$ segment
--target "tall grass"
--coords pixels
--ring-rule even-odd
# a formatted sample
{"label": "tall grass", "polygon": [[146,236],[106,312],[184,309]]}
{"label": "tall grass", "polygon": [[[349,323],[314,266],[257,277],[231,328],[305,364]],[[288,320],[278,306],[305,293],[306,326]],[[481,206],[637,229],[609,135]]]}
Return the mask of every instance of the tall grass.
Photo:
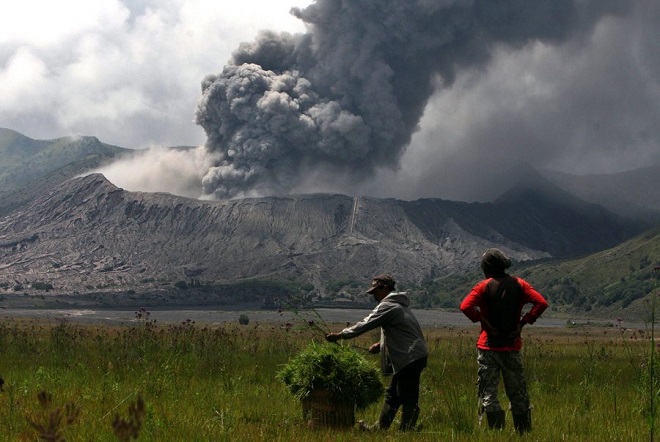
{"label": "tall grass", "polygon": [[[0,441],[22,441],[45,440],[49,432],[66,441],[105,441],[130,440],[133,434],[143,441],[318,441],[383,440],[383,435],[360,432],[310,428],[303,419],[301,407],[275,375],[282,365],[320,335],[313,330],[276,324],[240,324],[204,325],[188,321],[178,324],[161,324],[143,317],[134,326],[104,327],[57,321],[48,322],[5,320],[0,325],[0,373],[6,382],[0,394]],[[513,439],[547,441],[628,441],[649,440],[648,346],[650,335],[642,330],[602,329],[546,329],[530,327],[525,333],[524,358],[533,411],[533,432],[520,438],[514,431],[509,413],[505,430],[496,433],[477,423],[475,329],[438,328],[425,330],[431,352],[428,368],[422,373],[420,432],[400,435],[391,430],[389,436],[414,441],[507,441]],[[358,412],[356,417],[371,422],[377,420],[380,403]],[[363,336],[350,342],[365,349],[376,336]],[[376,366],[378,357],[365,354]]]}

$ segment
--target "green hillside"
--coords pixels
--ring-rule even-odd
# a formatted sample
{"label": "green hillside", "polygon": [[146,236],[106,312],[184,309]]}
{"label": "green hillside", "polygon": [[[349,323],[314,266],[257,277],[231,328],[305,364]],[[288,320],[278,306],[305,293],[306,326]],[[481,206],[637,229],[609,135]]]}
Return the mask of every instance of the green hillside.
{"label": "green hillside", "polygon": [[[660,226],[656,226],[640,235],[613,248],[576,259],[538,261],[528,264],[514,263],[510,273],[524,277],[549,300],[552,311],[569,315],[615,318],[623,318],[627,320],[645,320],[649,317],[651,293],[660,291],[660,270],[655,270],[660,263]],[[478,280],[483,277],[476,262],[475,271],[468,273],[457,273],[444,278],[426,282],[413,290],[415,302],[421,307],[457,308],[461,300]]]}
{"label": "green hillside", "polygon": [[660,226],[656,226],[640,235],[613,248],[581,258],[554,262],[539,263],[521,270],[520,275],[527,278],[549,298],[555,310],[570,312],[591,312],[596,315],[609,315],[628,316],[645,319],[650,311],[650,294],[658,291],[660,272],[656,269],[660,262]]}
{"label": "green hillside", "polygon": [[67,137],[48,140],[34,140],[10,129],[0,128],[0,198],[0,216],[29,201],[46,189],[51,188],[65,180],[99,166],[131,151],[123,148],[102,143],[96,137]]}

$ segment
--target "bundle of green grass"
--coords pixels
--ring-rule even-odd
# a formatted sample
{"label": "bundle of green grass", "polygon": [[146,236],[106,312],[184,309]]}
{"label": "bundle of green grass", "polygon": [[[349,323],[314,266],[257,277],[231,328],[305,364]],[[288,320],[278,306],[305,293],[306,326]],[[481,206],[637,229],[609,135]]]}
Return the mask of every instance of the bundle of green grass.
{"label": "bundle of green grass", "polygon": [[347,345],[313,342],[300,353],[289,360],[276,375],[297,399],[304,400],[312,391],[323,390],[329,391],[337,402],[354,402],[357,409],[363,409],[382,398],[384,387],[379,372],[373,364],[351,347]]}

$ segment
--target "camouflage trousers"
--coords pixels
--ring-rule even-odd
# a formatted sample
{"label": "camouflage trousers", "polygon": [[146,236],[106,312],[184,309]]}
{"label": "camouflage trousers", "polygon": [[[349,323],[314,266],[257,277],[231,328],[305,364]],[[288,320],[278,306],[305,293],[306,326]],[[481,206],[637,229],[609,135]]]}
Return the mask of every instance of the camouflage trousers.
{"label": "camouflage trousers", "polygon": [[527,413],[529,406],[529,399],[525,379],[521,354],[517,351],[507,351],[501,352],[478,349],[478,380],[479,414],[502,410],[498,396],[498,387],[501,377],[503,381],[506,394],[509,399],[512,414],[522,414]]}

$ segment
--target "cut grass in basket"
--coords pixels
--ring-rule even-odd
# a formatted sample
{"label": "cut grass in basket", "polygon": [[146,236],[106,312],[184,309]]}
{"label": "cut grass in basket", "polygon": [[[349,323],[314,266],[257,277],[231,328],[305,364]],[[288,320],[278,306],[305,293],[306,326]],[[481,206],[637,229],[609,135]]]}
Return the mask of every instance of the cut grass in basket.
{"label": "cut grass in basket", "polygon": [[381,398],[384,388],[378,371],[374,365],[352,348],[346,345],[311,342],[302,352],[291,358],[278,373],[277,376],[297,399],[302,400],[308,396],[312,391],[321,390],[330,391],[335,399],[342,402],[354,401],[357,409],[364,409]]}

